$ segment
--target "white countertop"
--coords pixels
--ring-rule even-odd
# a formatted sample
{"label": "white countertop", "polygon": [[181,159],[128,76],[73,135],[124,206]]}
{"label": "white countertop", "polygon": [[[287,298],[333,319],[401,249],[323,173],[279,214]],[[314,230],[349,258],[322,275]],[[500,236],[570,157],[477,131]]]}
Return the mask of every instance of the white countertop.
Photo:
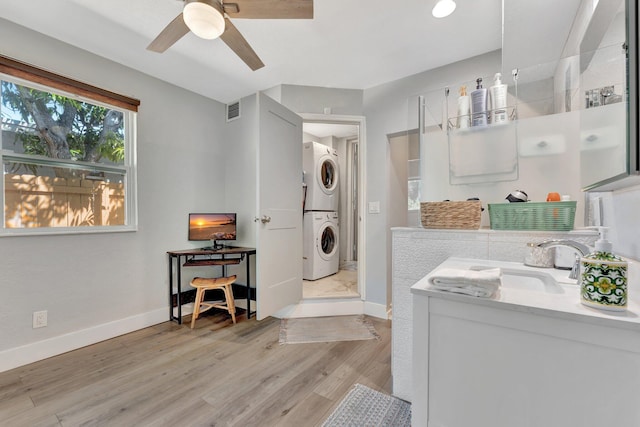
{"label": "white countertop", "polygon": [[[568,279],[569,272],[565,270],[559,270],[551,268],[543,268],[527,267],[520,263],[452,257],[442,263],[426,276],[413,285],[411,289],[412,293],[504,309],[527,312],[613,327],[632,329],[640,331],[640,300],[634,295],[630,295],[627,310],[622,312],[605,311],[589,307],[581,304],[579,295],[580,287],[575,280]],[[506,269],[529,270],[536,273],[546,273],[552,276],[558,284],[554,288],[557,293],[549,293],[542,291],[519,289],[512,287],[501,287],[500,291],[490,298],[484,298],[430,289],[428,283],[429,278],[437,271],[442,268],[451,268],[468,269],[475,266],[498,267]]]}

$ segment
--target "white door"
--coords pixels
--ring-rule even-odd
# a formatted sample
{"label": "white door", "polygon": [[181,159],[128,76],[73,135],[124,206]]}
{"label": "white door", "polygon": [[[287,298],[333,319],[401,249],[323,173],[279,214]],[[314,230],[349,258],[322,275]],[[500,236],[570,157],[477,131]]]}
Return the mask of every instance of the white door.
{"label": "white door", "polygon": [[258,93],[259,125],[257,203],[258,210],[256,271],[257,277],[257,319],[260,320],[291,304],[297,304],[302,298],[302,118],[267,96]]}

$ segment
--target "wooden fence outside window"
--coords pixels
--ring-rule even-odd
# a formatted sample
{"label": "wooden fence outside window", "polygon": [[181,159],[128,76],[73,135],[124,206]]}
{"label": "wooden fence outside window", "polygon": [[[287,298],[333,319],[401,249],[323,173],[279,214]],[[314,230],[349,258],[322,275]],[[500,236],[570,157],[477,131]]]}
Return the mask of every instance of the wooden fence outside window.
{"label": "wooden fence outside window", "polygon": [[86,226],[109,226],[125,224],[125,189],[123,183],[112,182],[90,179],[46,177],[23,174],[5,174],[5,228],[71,227]]}

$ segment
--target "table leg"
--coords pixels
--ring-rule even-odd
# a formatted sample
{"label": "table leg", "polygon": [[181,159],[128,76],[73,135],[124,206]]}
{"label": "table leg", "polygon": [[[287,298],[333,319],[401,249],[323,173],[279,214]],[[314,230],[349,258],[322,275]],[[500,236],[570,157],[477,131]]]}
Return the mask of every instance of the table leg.
{"label": "table leg", "polygon": [[176,297],[177,305],[178,316],[177,323],[182,325],[182,312],[181,289],[181,257],[179,254],[177,257],[177,299]]}
{"label": "table leg", "polygon": [[249,254],[247,254],[246,263],[246,270],[247,292],[247,319],[251,319],[251,308],[250,310],[251,302],[251,288],[250,283],[251,285],[250,276],[250,258]]}
{"label": "table leg", "polygon": [[169,307],[170,313],[169,320],[172,321],[174,320],[173,309],[173,257],[170,253],[168,256],[169,266]]}

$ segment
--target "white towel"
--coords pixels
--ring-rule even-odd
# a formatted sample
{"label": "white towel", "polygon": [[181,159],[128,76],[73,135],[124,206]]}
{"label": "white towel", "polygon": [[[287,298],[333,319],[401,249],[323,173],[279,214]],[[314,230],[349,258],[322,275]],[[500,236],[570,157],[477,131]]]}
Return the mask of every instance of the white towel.
{"label": "white towel", "polygon": [[429,279],[430,288],[445,291],[465,294],[478,297],[490,297],[500,288],[502,272],[500,268],[489,269],[480,271],[448,268],[443,268],[433,273]]}

